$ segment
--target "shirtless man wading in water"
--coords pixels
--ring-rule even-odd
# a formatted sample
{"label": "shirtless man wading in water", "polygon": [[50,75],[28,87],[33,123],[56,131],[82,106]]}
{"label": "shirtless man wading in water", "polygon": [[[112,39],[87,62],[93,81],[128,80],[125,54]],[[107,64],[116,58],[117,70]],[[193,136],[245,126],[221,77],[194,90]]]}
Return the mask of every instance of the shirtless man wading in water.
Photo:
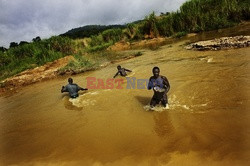
{"label": "shirtless man wading in water", "polygon": [[159,75],[160,71],[161,70],[157,67],[154,67],[152,71],[154,76],[150,77],[148,85],[148,90],[149,90],[153,89],[154,93],[154,94],[151,100],[150,105],[152,109],[154,107],[161,102],[162,105],[166,108],[168,108],[168,103],[167,92],[169,91],[170,87],[170,85],[167,78],[164,76]]}

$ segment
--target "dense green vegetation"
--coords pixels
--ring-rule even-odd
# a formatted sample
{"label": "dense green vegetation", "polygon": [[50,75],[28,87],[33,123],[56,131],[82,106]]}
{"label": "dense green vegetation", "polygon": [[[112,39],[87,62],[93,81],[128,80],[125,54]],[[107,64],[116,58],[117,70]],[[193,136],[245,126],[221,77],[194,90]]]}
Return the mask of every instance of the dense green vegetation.
{"label": "dense green vegetation", "polygon": [[[170,36],[175,35],[175,37],[178,32],[177,38],[181,34],[185,34],[191,32],[197,32],[213,30],[232,26],[238,23],[243,20],[250,20],[250,0],[189,0],[182,5],[178,11],[170,13],[162,14],[159,18],[153,13],[146,17],[143,21],[138,24],[134,25],[130,25],[127,29],[128,33],[129,32],[133,31],[135,35],[129,36],[133,39],[135,36],[136,40],[139,36],[139,39],[152,38],[160,36]],[[131,30],[131,26],[134,28]]]}
{"label": "dense green vegetation", "polygon": [[88,44],[87,51],[89,52],[93,52],[102,50],[108,47],[118,41],[122,39],[122,30],[120,29],[108,29],[97,35],[94,35],[90,37],[90,40]]}
{"label": "dense green vegetation", "polygon": [[73,53],[74,49],[73,41],[70,39],[65,37],[55,36],[48,39],[42,40],[40,41],[22,45],[20,45],[16,47],[12,47],[6,51],[4,52],[0,52],[0,80],[18,73],[24,70],[45,64],[47,62],[53,61],[60,58]]}
{"label": "dense green vegetation", "polygon": [[103,54],[100,51],[104,50],[118,41],[131,41],[154,38],[157,37],[167,37],[172,36],[178,38],[183,36],[191,32],[199,32],[223,28],[232,26],[244,20],[250,20],[250,0],[189,0],[182,5],[178,11],[170,13],[163,13],[159,16],[156,16],[154,12],[148,16],[146,16],[144,20],[140,20],[126,25],[127,26],[119,25],[104,26],[96,25],[86,26],[70,30],[66,33],[56,37],[57,36],[42,40],[38,37],[34,38],[31,43],[23,41],[19,43],[11,42],[8,51],[5,47],[0,47],[0,80],[18,73],[26,69],[35,67],[68,55],[74,55],[76,60],[71,62],[66,66],[65,70],[69,70],[71,68],[84,68],[93,66],[97,61],[92,63],[84,57],[85,53],[88,53],[93,55],[99,52],[101,56]]}
{"label": "dense green vegetation", "polygon": [[250,20],[250,0],[192,0],[186,2],[181,6],[179,11],[171,13],[168,15],[163,17],[157,21],[156,25],[159,31],[161,36],[169,36],[175,33],[180,32],[196,32],[205,31],[223,28],[228,27],[234,25],[242,20]]}
{"label": "dense green vegetation", "polygon": [[[250,0],[189,0],[182,5],[178,11],[170,13],[168,11],[166,14],[162,13],[161,16],[156,16],[154,12],[148,16],[146,16],[144,20],[141,20],[133,23],[127,24],[126,28],[120,29],[118,34],[116,29],[114,28],[106,30],[96,35],[91,36],[90,44],[92,48],[89,50],[95,50],[93,51],[104,49],[111,45],[115,42],[120,40],[131,41],[137,40],[148,39],[158,37],[167,37],[172,36],[178,38],[184,36],[188,33],[193,32],[199,32],[213,30],[233,26],[237,24],[243,20],[250,20]],[[111,37],[107,37],[106,34],[112,34]]]}

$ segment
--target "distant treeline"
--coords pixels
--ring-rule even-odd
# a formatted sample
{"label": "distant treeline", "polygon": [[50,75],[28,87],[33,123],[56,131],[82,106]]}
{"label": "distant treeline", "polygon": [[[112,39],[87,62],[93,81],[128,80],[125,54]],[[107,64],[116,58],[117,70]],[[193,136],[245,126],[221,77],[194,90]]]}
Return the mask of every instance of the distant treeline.
{"label": "distant treeline", "polygon": [[9,50],[3,47],[0,47],[0,80],[15,74],[29,68],[35,67],[67,55],[78,55],[84,52],[94,52],[106,49],[108,47],[118,41],[131,41],[154,38],[157,37],[167,37],[171,36],[176,37],[180,37],[191,32],[199,32],[223,28],[235,25],[240,22],[246,20],[250,20],[250,0],[189,0],[182,5],[178,11],[169,13],[170,12],[163,13],[159,16],[156,16],[154,12],[148,16],[146,16],[144,20],[140,20],[126,25],[112,25],[108,26],[92,25],[73,29],[59,36],[41,40],[39,37],[34,38],[31,43],[23,41],[19,43],[11,42]]}
{"label": "distant treeline", "polygon": [[65,36],[73,39],[89,37],[95,35],[96,35],[108,29],[112,29],[123,28],[127,27],[124,25],[107,25],[109,26],[103,25],[89,25],[85,26],[77,28],[72,29],[65,33],[60,35],[61,36]]}

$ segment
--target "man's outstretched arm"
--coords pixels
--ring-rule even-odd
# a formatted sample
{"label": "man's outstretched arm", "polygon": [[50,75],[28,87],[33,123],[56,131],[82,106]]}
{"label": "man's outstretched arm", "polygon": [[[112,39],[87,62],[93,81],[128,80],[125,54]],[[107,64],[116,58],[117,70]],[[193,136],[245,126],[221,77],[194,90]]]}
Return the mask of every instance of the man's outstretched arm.
{"label": "man's outstretched arm", "polygon": [[114,78],[117,76],[118,76],[119,72],[119,71],[114,75],[113,79]]}
{"label": "man's outstretched arm", "polygon": [[61,93],[66,92],[68,92],[66,87],[64,86],[62,86]]}
{"label": "man's outstretched arm", "polygon": [[150,90],[153,88],[153,84],[151,80],[151,79],[150,77],[148,84],[147,89]]}
{"label": "man's outstretched arm", "polygon": [[125,71],[132,72],[132,71],[133,70],[125,69]]}
{"label": "man's outstretched arm", "polygon": [[87,88],[83,88],[77,85],[78,91],[81,90],[89,90]]}
{"label": "man's outstretched arm", "polygon": [[166,93],[167,92],[170,90],[170,86],[169,82],[167,78],[163,76],[163,82],[166,89]]}

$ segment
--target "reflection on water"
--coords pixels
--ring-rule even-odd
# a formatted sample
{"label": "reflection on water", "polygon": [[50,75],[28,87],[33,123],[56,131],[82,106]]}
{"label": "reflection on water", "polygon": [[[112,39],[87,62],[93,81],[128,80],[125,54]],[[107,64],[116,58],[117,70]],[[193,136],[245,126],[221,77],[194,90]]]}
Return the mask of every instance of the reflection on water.
{"label": "reflection on water", "polygon": [[174,135],[174,132],[175,130],[168,112],[164,112],[160,113],[154,113],[154,119],[155,123],[154,130],[159,137],[168,138],[168,139]]}
{"label": "reflection on water", "polygon": [[[81,92],[79,98],[71,99],[66,95],[60,93],[60,87],[66,83],[67,78],[60,78],[26,87],[20,92],[12,96],[0,98],[0,165],[142,165],[188,165],[245,165],[249,165],[250,145],[250,122],[250,115],[249,111],[250,101],[249,74],[250,48],[230,50],[200,52],[183,50],[183,45],[190,39],[185,39],[171,45],[173,47],[164,46],[155,51],[144,50],[143,55],[120,63],[121,65],[134,71],[131,75],[139,79],[148,79],[151,75],[151,71],[154,66],[160,66],[161,74],[167,76],[172,86],[168,95],[170,108],[165,110],[158,106],[155,110],[147,111],[153,92],[145,89],[114,89],[110,90],[100,89]],[[86,78],[90,76],[102,79],[112,78],[116,70],[116,63],[103,69],[75,76],[74,81],[81,86],[86,87]],[[204,38],[212,38],[217,33],[207,33]],[[239,32],[243,34],[242,27]],[[125,82],[122,87],[127,87]]]}

